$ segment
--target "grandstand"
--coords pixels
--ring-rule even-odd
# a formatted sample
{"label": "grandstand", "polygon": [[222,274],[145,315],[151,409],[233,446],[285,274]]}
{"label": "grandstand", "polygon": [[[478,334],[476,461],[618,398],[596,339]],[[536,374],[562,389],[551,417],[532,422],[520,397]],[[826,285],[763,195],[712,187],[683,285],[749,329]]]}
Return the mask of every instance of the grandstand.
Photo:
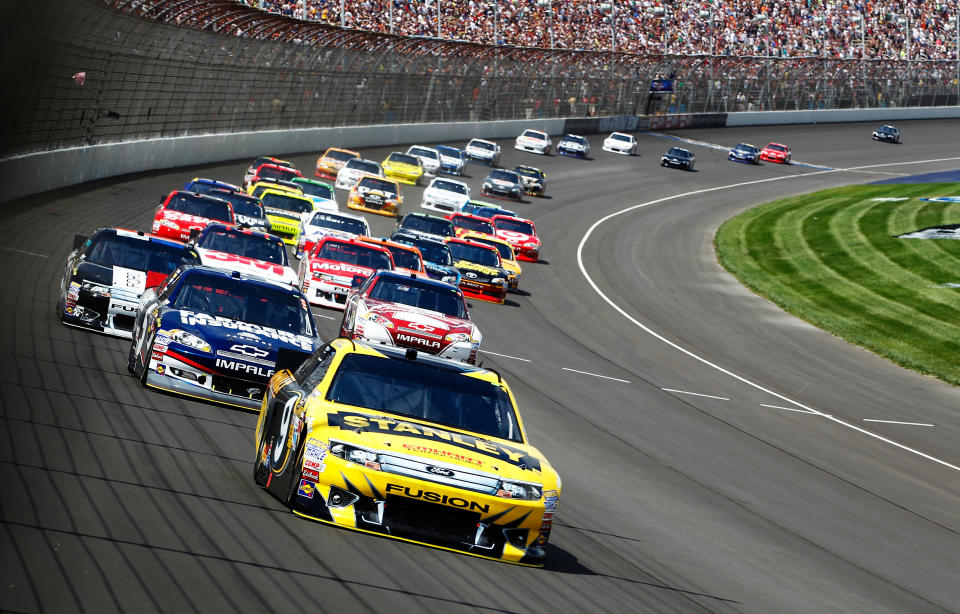
{"label": "grandstand", "polygon": [[865,0],[853,2],[790,0],[734,0],[657,2],[650,0],[606,0],[602,2],[570,0],[244,0],[250,6],[286,16],[362,30],[411,36],[427,36],[481,43],[568,49],[605,50],[641,54],[813,57],[836,59],[957,60],[960,27],[956,2],[898,0],[882,3]]}

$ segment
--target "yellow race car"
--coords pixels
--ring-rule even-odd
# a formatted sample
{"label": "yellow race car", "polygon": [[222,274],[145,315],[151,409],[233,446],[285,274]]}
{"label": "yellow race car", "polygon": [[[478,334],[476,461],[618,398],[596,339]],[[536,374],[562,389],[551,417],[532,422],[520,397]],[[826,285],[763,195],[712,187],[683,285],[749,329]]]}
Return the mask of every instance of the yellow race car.
{"label": "yellow race car", "polygon": [[508,241],[479,232],[469,231],[460,236],[461,238],[487,244],[496,248],[500,255],[501,263],[501,267],[507,270],[510,274],[507,279],[509,288],[514,289],[518,288],[520,277],[522,273],[522,269],[517,260],[514,252]]}
{"label": "yellow race car", "polygon": [[372,346],[341,338],[324,345],[291,374],[278,356],[277,372],[270,378],[256,429],[254,480],[300,516],[346,528],[491,559],[542,567],[561,488],[561,479],[541,453],[529,444],[508,384],[495,372],[401,348]]}
{"label": "yellow race car", "polygon": [[260,196],[267,217],[271,225],[271,233],[280,237],[286,244],[295,245],[298,231],[305,214],[311,213],[318,207],[312,199],[303,195],[283,190],[267,189]]}
{"label": "yellow race car", "polygon": [[382,215],[397,217],[403,200],[397,181],[374,175],[368,174],[361,177],[356,184],[350,189],[347,202],[348,208],[366,211]]}
{"label": "yellow race car", "polygon": [[406,184],[413,185],[419,185],[424,173],[422,162],[419,157],[399,152],[392,152],[384,160],[381,165],[386,176]]}

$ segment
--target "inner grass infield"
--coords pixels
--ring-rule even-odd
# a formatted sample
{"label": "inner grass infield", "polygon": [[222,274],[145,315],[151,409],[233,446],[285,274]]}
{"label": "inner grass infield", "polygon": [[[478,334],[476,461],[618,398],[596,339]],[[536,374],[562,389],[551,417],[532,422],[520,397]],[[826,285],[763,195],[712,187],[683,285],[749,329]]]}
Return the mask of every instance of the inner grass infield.
{"label": "inner grass infield", "polygon": [[960,386],[960,239],[899,239],[899,235],[930,227],[960,224],[960,202],[930,202],[920,198],[955,196],[960,201],[960,183],[862,185],[831,189],[771,202],[749,210],[723,223],[713,241],[720,264],[749,288],[794,315],[841,338],[865,348],[900,365]]}

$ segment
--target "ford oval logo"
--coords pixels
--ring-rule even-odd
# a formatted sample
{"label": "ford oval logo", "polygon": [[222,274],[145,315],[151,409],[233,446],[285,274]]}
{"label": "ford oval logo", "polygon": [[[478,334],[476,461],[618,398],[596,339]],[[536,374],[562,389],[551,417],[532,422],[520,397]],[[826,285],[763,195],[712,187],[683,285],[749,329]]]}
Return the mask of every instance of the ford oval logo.
{"label": "ford oval logo", "polygon": [[427,466],[426,469],[428,472],[445,477],[452,477],[456,474],[453,471],[442,467],[432,466]]}

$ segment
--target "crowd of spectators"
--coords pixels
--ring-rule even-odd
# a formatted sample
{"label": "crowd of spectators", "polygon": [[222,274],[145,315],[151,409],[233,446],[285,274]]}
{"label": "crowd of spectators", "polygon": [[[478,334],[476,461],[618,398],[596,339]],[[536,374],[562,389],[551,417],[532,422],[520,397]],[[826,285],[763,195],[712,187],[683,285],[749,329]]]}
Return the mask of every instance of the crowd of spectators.
{"label": "crowd of spectators", "polygon": [[937,0],[891,0],[883,3],[870,0],[677,0],[670,2],[651,0],[388,0],[243,0],[246,4],[270,12],[362,30],[495,44],[589,50],[611,50],[642,54],[701,54],[752,56],[946,60],[957,60],[957,3]]}

